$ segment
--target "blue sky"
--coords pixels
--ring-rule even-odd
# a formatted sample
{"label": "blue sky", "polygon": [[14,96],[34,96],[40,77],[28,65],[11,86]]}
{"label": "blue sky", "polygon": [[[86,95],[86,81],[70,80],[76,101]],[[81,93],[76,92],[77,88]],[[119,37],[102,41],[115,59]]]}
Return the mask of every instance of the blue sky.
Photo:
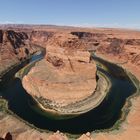
{"label": "blue sky", "polygon": [[90,26],[113,27],[134,28],[139,28],[140,30],[140,0],[1,0],[0,3],[0,23],[14,23],[35,24],[46,24],[65,25],[86,26]]}

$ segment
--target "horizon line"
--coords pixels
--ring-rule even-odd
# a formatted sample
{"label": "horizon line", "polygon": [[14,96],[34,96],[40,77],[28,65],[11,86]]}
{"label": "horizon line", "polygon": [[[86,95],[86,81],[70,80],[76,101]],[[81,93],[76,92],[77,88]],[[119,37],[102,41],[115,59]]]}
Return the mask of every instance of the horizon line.
{"label": "horizon line", "polygon": [[92,28],[96,28],[109,29],[118,29],[131,30],[135,30],[140,31],[140,27],[131,27],[127,26],[129,27],[119,26],[112,26],[114,25],[110,26],[104,25],[103,26],[99,25],[95,26],[97,25],[88,25],[80,24],[82,25],[78,24],[68,24],[70,25],[66,24],[49,24],[45,23],[47,24],[41,23],[0,23],[0,26],[18,26],[22,25],[27,26],[50,26],[65,27],[69,27],[73,28],[71,27],[76,28],[90,28],[88,29]]}

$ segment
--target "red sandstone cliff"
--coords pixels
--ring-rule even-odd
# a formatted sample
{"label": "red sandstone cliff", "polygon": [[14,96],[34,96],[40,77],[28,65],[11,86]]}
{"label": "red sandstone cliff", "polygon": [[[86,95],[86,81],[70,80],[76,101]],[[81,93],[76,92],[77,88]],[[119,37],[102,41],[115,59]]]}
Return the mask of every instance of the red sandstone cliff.
{"label": "red sandstone cliff", "polygon": [[6,70],[12,66],[18,63],[23,60],[24,60],[28,57],[34,52],[36,51],[36,48],[31,45],[28,34],[24,32],[16,32],[12,30],[0,30],[0,73],[4,72]]}

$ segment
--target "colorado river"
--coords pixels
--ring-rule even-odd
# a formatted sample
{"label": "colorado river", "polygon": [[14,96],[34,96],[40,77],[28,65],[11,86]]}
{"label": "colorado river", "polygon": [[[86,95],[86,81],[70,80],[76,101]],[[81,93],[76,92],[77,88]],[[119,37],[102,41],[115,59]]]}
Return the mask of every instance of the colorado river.
{"label": "colorado river", "polygon": [[[98,67],[98,71],[104,75],[110,80],[111,84],[110,90],[109,91],[103,101],[95,108],[89,111],[74,118],[63,120],[53,120],[48,118],[40,112],[42,110],[37,109],[37,111],[33,110],[30,105],[34,106],[34,102],[32,101],[32,97],[28,95],[22,86],[22,82],[21,82],[20,78],[15,78],[7,84],[4,88],[0,89],[2,94],[2,98],[6,99],[8,101],[8,105],[9,109],[10,110],[16,114],[21,118],[31,124],[39,128],[52,131],[56,131],[59,130],[63,132],[66,132],[74,134],[78,134],[83,133],[88,131],[91,132],[91,131],[104,129],[112,127],[121,117],[122,115],[122,109],[125,103],[127,98],[135,93],[137,89],[125,71],[121,70],[121,74],[120,71],[121,68],[116,65],[114,65],[105,61],[95,58],[96,63],[97,61]],[[30,63],[33,63],[33,61],[37,61],[42,58],[41,54],[32,57]],[[111,69],[111,71],[108,70]]]}

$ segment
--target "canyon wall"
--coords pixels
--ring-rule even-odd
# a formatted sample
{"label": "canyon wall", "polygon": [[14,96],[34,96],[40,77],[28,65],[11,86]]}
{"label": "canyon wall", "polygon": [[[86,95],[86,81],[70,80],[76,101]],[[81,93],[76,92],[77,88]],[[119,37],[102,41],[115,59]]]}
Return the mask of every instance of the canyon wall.
{"label": "canyon wall", "polygon": [[[40,29],[40,26],[38,31],[30,31],[30,33],[18,31],[14,31],[0,30],[0,71],[2,72],[10,67],[15,64],[26,58],[30,54],[31,54],[37,50],[30,44],[36,44],[45,47],[47,51],[45,58],[36,65],[24,79],[25,83],[24,82],[25,87],[30,94],[33,93],[30,84],[31,80],[40,89],[43,85],[42,93],[44,92],[46,87],[48,87],[52,90],[50,85],[57,79],[59,83],[57,86],[59,88],[64,86],[64,81],[69,78],[69,74],[73,75],[73,76],[70,81],[65,81],[67,83],[75,80],[74,77],[79,80],[81,80],[81,76],[85,80],[88,86],[87,91],[91,88],[95,87],[89,85],[91,81],[88,84],[89,77],[92,77],[92,81],[95,77],[95,73],[96,71],[95,64],[91,64],[89,59],[90,55],[87,51],[95,51],[97,55],[112,62],[119,64],[131,72],[140,80],[140,32],[136,31],[130,31],[118,29],[67,29],[70,33],[66,33],[67,31],[61,28],[61,32],[57,33],[53,33],[47,29]],[[127,117],[126,121],[122,125],[120,129],[114,131],[95,133],[94,131],[91,135],[90,133],[84,134],[78,140],[92,140],[90,139],[100,140],[104,139],[111,140],[121,140],[125,139],[132,140],[138,140],[140,136],[140,107],[139,100],[140,102],[140,97],[132,99],[132,108]],[[18,140],[27,139],[46,139],[50,140],[55,139],[61,140],[62,139],[68,139],[65,135],[60,132],[57,132],[53,134],[50,134],[33,129],[28,126],[14,117],[9,115],[4,118],[1,114],[0,121],[0,125],[2,129],[0,129],[0,137],[4,135],[8,130],[12,134],[13,138]],[[81,91],[83,90],[81,85],[79,86]],[[41,95],[45,97],[47,95],[43,94]],[[63,82],[62,86],[59,82]],[[59,76],[59,79],[55,78]]]}
{"label": "canyon wall", "polygon": [[22,61],[26,60],[27,58],[28,57],[36,51],[37,51],[36,47],[33,47],[31,44],[28,34],[24,32],[16,32],[12,30],[0,30],[0,71],[1,75],[5,71],[12,67],[13,66],[21,62]]}

